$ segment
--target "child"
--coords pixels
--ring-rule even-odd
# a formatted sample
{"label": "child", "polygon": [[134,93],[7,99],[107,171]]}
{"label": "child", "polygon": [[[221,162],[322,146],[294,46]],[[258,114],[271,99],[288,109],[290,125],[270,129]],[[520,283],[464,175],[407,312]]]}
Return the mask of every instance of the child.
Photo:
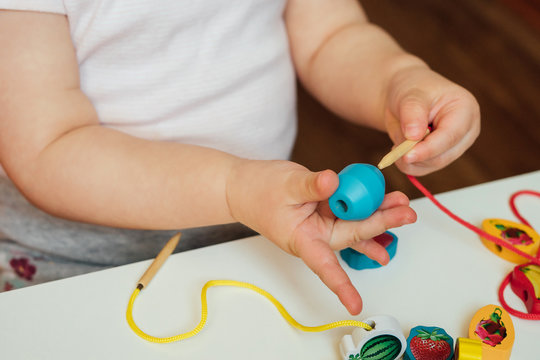
{"label": "child", "polygon": [[0,58],[0,161],[8,177],[1,180],[0,229],[9,240],[4,241],[5,262],[11,255],[12,278],[37,281],[41,264],[57,263],[75,273],[152,257],[172,232],[183,228],[191,248],[196,241],[206,243],[210,233],[220,240],[245,235],[248,227],[304,261],[338,297],[351,314],[358,314],[362,307],[361,298],[337,260],[334,251],[350,246],[385,265],[389,254],[371,238],[388,229],[415,222],[416,216],[403,193],[389,193],[378,211],[365,221],[349,222],[334,219],[325,202],[338,186],[337,174],[329,170],[315,173],[298,164],[287,161],[295,136],[295,75],[324,104],[346,119],[387,132],[394,143],[422,137],[431,123],[435,130],[396,165],[406,174],[421,175],[440,169],[461,155],[479,134],[479,108],[472,94],[430,70],[421,60],[403,51],[383,30],[368,22],[356,0],[231,0],[158,2],[154,1],[96,0],[0,0]]}

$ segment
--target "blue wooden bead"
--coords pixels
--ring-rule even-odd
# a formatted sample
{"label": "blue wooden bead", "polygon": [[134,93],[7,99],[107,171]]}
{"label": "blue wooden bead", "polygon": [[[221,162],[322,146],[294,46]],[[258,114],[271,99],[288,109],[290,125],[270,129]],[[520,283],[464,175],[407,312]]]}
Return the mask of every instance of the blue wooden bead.
{"label": "blue wooden bead", "polygon": [[[346,248],[340,251],[341,258],[346,262],[348,266],[356,270],[371,269],[378,268],[382,266],[377,262],[369,258],[364,254],[357,251],[351,248]],[[375,241],[384,246],[387,251],[392,261],[397,251],[398,237],[390,231],[386,231],[386,232],[374,238]],[[378,240],[381,239],[388,240],[386,239],[390,238],[391,242],[385,246]]]}
{"label": "blue wooden bead", "polygon": [[379,207],[383,200],[385,192],[385,183],[384,176],[378,168],[369,164],[351,164],[346,167],[338,174],[339,180],[339,187],[329,199],[329,204],[332,211],[336,217],[345,220],[362,220],[367,218],[373,214]]}

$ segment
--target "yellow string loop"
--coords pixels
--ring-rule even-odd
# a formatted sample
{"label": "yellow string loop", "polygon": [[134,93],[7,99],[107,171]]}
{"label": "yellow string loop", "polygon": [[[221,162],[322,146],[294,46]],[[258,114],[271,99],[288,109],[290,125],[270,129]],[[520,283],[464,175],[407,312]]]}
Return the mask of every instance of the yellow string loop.
{"label": "yellow string loop", "polygon": [[205,325],[208,313],[207,304],[207,291],[210,287],[217,286],[229,286],[246,288],[256,292],[265,297],[274,304],[274,305],[289,324],[300,330],[308,332],[319,332],[328,330],[339,327],[360,327],[369,331],[373,328],[368,324],[360,321],[352,320],[344,320],[318,326],[305,326],[297,322],[286,310],[282,304],[278,301],[268,292],[256,286],[249,283],[232,280],[211,280],[206,283],[202,289],[201,296],[202,313],[200,322],[194,329],[188,332],[168,337],[156,337],[143,332],[134,322],[132,313],[134,301],[140,292],[139,288],[135,289],[130,298],[126,313],[126,319],[131,329],[140,337],[150,342],[161,343],[168,343],[186,339],[191,337],[199,333]]}

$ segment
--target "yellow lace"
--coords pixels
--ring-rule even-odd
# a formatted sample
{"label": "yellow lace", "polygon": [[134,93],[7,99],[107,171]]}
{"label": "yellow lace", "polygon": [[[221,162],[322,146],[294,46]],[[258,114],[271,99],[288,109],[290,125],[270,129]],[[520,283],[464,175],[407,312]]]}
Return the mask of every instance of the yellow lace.
{"label": "yellow lace", "polygon": [[344,320],[318,326],[305,326],[297,322],[286,310],[282,304],[278,301],[268,292],[254,285],[244,282],[232,280],[210,280],[202,287],[201,298],[202,310],[201,319],[198,325],[192,330],[188,332],[168,337],[156,337],[143,332],[135,323],[132,316],[134,302],[141,290],[139,287],[135,289],[130,298],[126,313],[126,319],[131,329],[140,337],[148,341],[158,343],[168,343],[186,339],[198,334],[204,328],[208,315],[207,300],[207,291],[210,287],[217,286],[229,286],[246,288],[256,292],[265,297],[272,302],[287,322],[297,329],[308,332],[317,332],[324,331],[339,327],[360,327],[369,331],[373,328],[368,324],[360,321],[352,320]]}

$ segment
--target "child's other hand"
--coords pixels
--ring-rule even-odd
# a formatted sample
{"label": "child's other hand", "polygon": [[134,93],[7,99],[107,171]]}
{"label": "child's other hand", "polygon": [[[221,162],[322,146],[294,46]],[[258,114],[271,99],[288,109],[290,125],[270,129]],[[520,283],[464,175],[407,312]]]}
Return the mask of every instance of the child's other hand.
{"label": "child's other hand", "polygon": [[362,309],[361,297],[340,265],[334,251],[349,247],[363,253],[382,264],[388,264],[389,256],[386,250],[371,238],[389,229],[411,223],[416,220],[416,213],[408,206],[409,200],[403,193],[396,192],[387,194],[380,208],[369,218],[362,221],[346,221],[335,218],[328,205],[328,198],[336,191],[339,181],[336,173],[330,170],[314,173],[295,163],[284,161],[242,161],[230,174],[227,186],[227,197],[230,210],[235,219],[251,227],[289,253],[300,257],[338,297],[350,313],[356,316]]}
{"label": "child's other hand", "polygon": [[395,75],[390,81],[388,89],[385,113],[385,126],[391,139],[396,145],[407,139],[417,140],[422,138],[426,131],[429,123],[433,125],[433,132],[399,160],[395,163],[402,172],[412,175],[424,175],[445,167],[465,152],[472,144],[479,134],[480,130],[480,113],[479,106],[473,95],[463,88],[455,84],[424,66],[419,66],[402,70]]}

